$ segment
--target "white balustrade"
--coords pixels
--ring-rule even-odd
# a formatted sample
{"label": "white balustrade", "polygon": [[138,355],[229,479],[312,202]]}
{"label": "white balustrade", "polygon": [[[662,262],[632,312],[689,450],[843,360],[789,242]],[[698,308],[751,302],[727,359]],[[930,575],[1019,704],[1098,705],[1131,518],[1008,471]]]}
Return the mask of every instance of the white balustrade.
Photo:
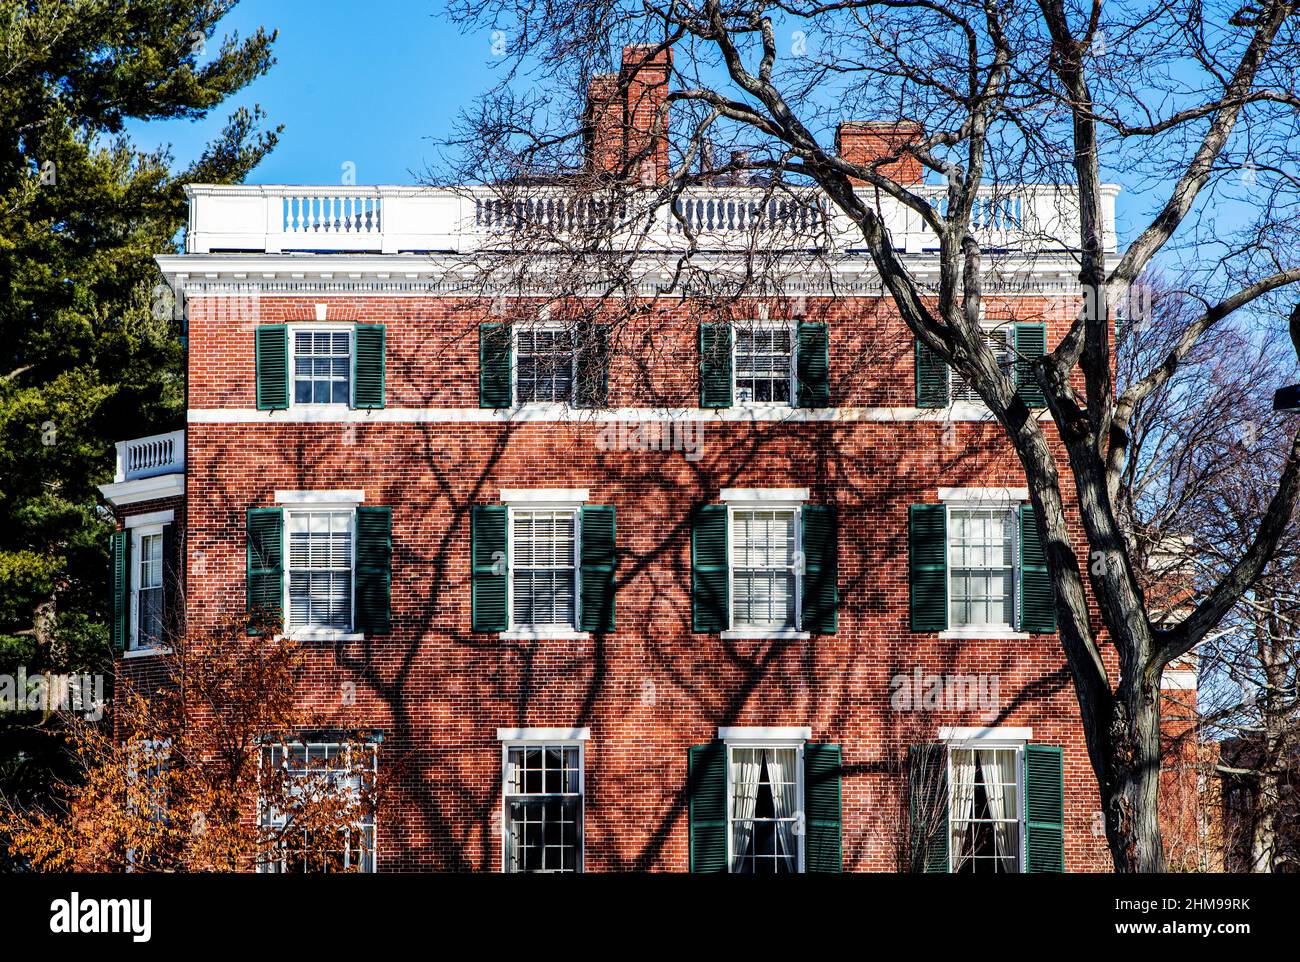
{"label": "white balustrade", "polygon": [[[512,231],[536,231],[539,235],[577,233],[614,223],[616,237],[634,238],[641,250],[680,250],[691,240],[710,250],[742,249],[759,239],[778,246],[862,248],[861,232],[822,195],[812,190],[777,190],[763,186],[703,187],[686,189],[668,206],[636,211],[637,197],[620,199],[616,206],[598,196],[575,197],[556,187],[467,188],[254,186],[191,185],[187,252],[440,252],[463,253],[500,246]],[[969,220],[972,233],[986,248],[1033,254],[1077,246],[1079,215],[1073,187],[1039,185],[984,189],[978,195]],[[922,253],[937,248],[937,237],[914,208],[862,188],[862,201],[875,206],[900,251]],[[1108,186],[1102,193],[1108,250],[1115,250],[1114,209],[1118,187]],[[941,214],[946,210],[946,189],[926,184],[915,191]]]}
{"label": "white balustrade", "polygon": [[185,471],[185,430],[180,430],[163,434],[117,442],[116,447],[117,456],[115,482],[143,479],[166,474],[181,473]]}

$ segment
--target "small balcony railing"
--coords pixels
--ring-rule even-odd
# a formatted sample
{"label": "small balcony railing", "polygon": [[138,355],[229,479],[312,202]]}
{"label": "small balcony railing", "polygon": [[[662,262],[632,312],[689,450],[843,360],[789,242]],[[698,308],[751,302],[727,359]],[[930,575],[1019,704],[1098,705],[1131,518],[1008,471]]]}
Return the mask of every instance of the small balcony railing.
{"label": "small balcony railing", "polygon": [[163,434],[117,442],[116,447],[117,458],[116,463],[115,482],[131,481],[163,475],[185,472],[185,430],[179,430]]}

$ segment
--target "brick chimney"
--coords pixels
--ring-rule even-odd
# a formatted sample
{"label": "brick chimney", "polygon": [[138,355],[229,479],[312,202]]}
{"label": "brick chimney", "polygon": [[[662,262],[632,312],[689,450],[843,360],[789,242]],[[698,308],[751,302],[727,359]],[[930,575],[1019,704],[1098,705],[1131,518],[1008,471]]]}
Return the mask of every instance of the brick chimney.
{"label": "brick chimney", "polygon": [[662,183],[667,180],[669,168],[667,135],[654,133],[659,111],[666,99],[671,59],[671,50],[655,51],[654,46],[630,46],[623,49],[620,74],[598,74],[590,81],[584,121],[586,129],[586,158],[589,169],[598,174],[627,177],[640,183]]}
{"label": "brick chimney", "polygon": [[[906,146],[920,141],[924,132],[922,125],[912,121],[850,121],[839,124],[836,135],[836,149],[840,157],[859,166],[867,166],[883,158],[895,158],[877,168],[881,174],[899,183],[914,184],[923,181],[923,170],[920,161],[912,155],[901,153]],[[863,181],[853,177],[854,185],[863,185]]]}

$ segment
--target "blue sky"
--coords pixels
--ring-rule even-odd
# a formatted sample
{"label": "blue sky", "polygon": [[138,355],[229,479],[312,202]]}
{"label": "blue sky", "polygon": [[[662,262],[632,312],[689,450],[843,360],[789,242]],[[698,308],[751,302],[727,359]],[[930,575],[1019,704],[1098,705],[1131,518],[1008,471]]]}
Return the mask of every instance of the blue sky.
{"label": "blue sky", "polygon": [[357,184],[413,182],[437,156],[433,138],[448,135],[458,110],[493,83],[490,35],[466,36],[441,17],[442,0],[372,0],[368,3],[313,0],[244,0],[218,25],[222,32],[248,35],[260,25],[280,32],[273,49],[278,61],[269,72],[203,120],[134,124],[128,130],[140,146],[170,143],[179,166],[193,159],[218,132],[234,106],[258,103],[267,111],[269,124],[285,124],[279,145],[249,178],[250,183],[340,183],[343,163],[353,162]]}

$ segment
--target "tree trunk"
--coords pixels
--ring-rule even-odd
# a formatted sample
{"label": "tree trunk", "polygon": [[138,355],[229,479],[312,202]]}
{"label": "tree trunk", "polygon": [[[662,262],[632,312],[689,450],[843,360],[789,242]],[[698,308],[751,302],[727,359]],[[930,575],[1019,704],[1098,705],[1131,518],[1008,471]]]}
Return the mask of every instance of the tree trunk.
{"label": "tree trunk", "polygon": [[1274,872],[1276,853],[1275,801],[1277,797],[1278,779],[1276,775],[1266,772],[1261,776],[1254,794],[1254,802],[1251,823],[1251,839],[1249,871],[1253,873],[1270,873]]}
{"label": "tree trunk", "polygon": [[1158,814],[1158,801],[1160,766],[1160,671],[1146,673],[1131,684],[1124,682],[1117,694],[1110,723],[1103,771],[1099,777],[1107,838],[1116,872],[1164,872],[1165,864]]}

